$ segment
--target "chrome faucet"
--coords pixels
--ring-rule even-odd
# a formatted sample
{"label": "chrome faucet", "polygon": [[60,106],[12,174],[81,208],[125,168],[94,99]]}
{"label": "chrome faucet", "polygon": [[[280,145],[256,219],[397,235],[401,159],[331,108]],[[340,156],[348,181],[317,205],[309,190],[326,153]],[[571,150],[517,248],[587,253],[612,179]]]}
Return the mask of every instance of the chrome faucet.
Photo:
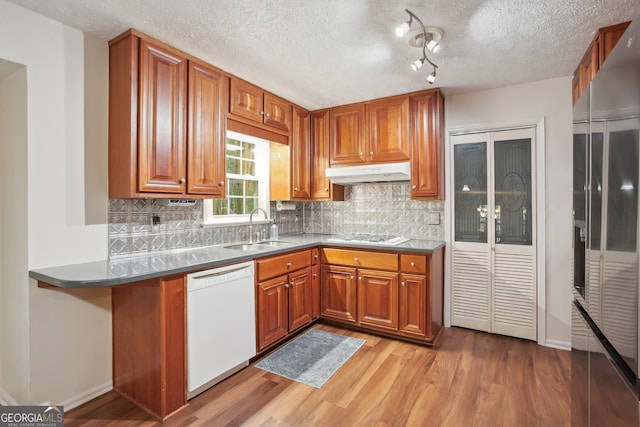
{"label": "chrome faucet", "polygon": [[258,211],[262,211],[266,220],[269,221],[269,219],[268,215],[265,210],[259,207],[257,207],[252,210],[250,214],[249,235],[249,243],[253,243],[253,214]]}

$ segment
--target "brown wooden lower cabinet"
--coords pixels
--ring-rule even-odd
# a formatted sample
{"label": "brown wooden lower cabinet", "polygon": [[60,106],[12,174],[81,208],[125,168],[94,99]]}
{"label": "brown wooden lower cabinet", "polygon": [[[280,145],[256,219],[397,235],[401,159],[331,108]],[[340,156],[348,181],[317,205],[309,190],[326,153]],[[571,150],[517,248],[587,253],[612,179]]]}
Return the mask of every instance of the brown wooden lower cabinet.
{"label": "brown wooden lower cabinet", "polygon": [[[331,248],[324,248],[321,253],[322,262],[332,262],[343,265],[323,264],[321,278],[321,319],[351,327],[355,327],[430,344],[435,341],[443,325],[443,248],[429,254],[398,253]],[[367,268],[356,268],[356,264]]]}
{"label": "brown wooden lower cabinet", "polygon": [[[261,352],[271,347],[302,327],[311,323],[313,315],[313,285],[311,263],[311,250],[306,250],[257,260],[257,292],[256,296],[257,306],[257,351]],[[281,274],[287,271],[292,271],[287,274]],[[279,274],[276,278],[271,276]]]}
{"label": "brown wooden lower cabinet", "polygon": [[112,287],[113,356],[113,384],[114,390],[160,419],[164,419],[187,404],[186,384],[186,297],[184,276],[178,275]]}

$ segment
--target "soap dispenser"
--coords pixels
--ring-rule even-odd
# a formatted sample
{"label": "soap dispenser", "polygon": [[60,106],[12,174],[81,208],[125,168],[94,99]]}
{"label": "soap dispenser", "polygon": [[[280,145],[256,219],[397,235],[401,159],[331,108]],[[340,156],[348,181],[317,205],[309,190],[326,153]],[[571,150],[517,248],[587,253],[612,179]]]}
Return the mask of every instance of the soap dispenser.
{"label": "soap dispenser", "polygon": [[278,227],[276,223],[276,220],[274,219],[272,224],[270,228],[270,236],[271,240],[278,240],[279,237],[278,232]]}

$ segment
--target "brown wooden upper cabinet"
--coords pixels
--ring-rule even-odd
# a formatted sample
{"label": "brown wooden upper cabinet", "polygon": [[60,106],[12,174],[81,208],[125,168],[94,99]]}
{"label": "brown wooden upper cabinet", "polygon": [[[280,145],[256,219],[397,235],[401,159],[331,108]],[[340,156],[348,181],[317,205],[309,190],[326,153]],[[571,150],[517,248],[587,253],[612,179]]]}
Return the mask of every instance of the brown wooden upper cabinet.
{"label": "brown wooden upper cabinet", "polygon": [[410,144],[408,135],[409,125],[409,96],[399,96],[332,108],[330,114],[331,155],[330,160],[330,165],[353,165],[371,163],[384,163],[410,160]]}
{"label": "brown wooden upper cabinet", "polygon": [[228,103],[228,78],[215,68],[199,62],[177,50],[134,30],[130,30],[110,42],[109,118],[109,198],[151,197],[157,198],[187,195],[191,198],[224,197],[225,171],[224,145],[225,126],[224,120]]}
{"label": "brown wooden upper cabinet", "polygon": [[310,116],[309,112],[298,107],[293,107],[293,126],[290,140],[291,142],[291,195],[292,199],[296,199],[309,200],[311,191],[311,169],[310,120]]}
{"label": "brown wooden upper cabinet", "polygon": [[344,187],[336,184],[332,184],[326,176],[325,170],[329,167],[330,162],[329,117],[329,109],[313,111],[310,116],[311,148],[311,200],[336,201],[344,201]]}
{"label": "brown wooden upper cabinet", "polygon": [[444,115],[443,98],[438,88],[410,96],[409,101],[412,146],[410,191],[412,199],[444,199],[444,162],[442,146],[444,139]]}
{"label": "brown wooden upper cabinet", "polygon": [[292,105],[283,99],[264,91],[260,88],[242,80],[235,78],[231,78],[230,113],[235,116],[243,118],[255,123],[262,124],[281,133],[287,133],[291,131],[292,123]]}
{"label": "brown wooden upper cabinet", "polygon": [[594,77],[619,40],[630,23],[629,22],[622,23],[598,29],[598,30],[580,62],[573,74],[572,87],[572,94],[574,105]]}

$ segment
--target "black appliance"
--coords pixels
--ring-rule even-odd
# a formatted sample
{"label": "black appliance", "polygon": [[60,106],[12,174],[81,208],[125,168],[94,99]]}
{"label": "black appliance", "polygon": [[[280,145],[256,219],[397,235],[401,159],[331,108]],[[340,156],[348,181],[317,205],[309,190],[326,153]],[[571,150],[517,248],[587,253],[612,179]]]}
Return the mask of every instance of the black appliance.
{"label": "black appliance", "polygon": [[638,249],[640,170],[640,39],[640,19],[636,19],[628,28],[589,86],[574,107],[573,174],[573,250],[572,357],[572,426],[640,426],[640,385],[638,365],[638,310],[639,268]]}

